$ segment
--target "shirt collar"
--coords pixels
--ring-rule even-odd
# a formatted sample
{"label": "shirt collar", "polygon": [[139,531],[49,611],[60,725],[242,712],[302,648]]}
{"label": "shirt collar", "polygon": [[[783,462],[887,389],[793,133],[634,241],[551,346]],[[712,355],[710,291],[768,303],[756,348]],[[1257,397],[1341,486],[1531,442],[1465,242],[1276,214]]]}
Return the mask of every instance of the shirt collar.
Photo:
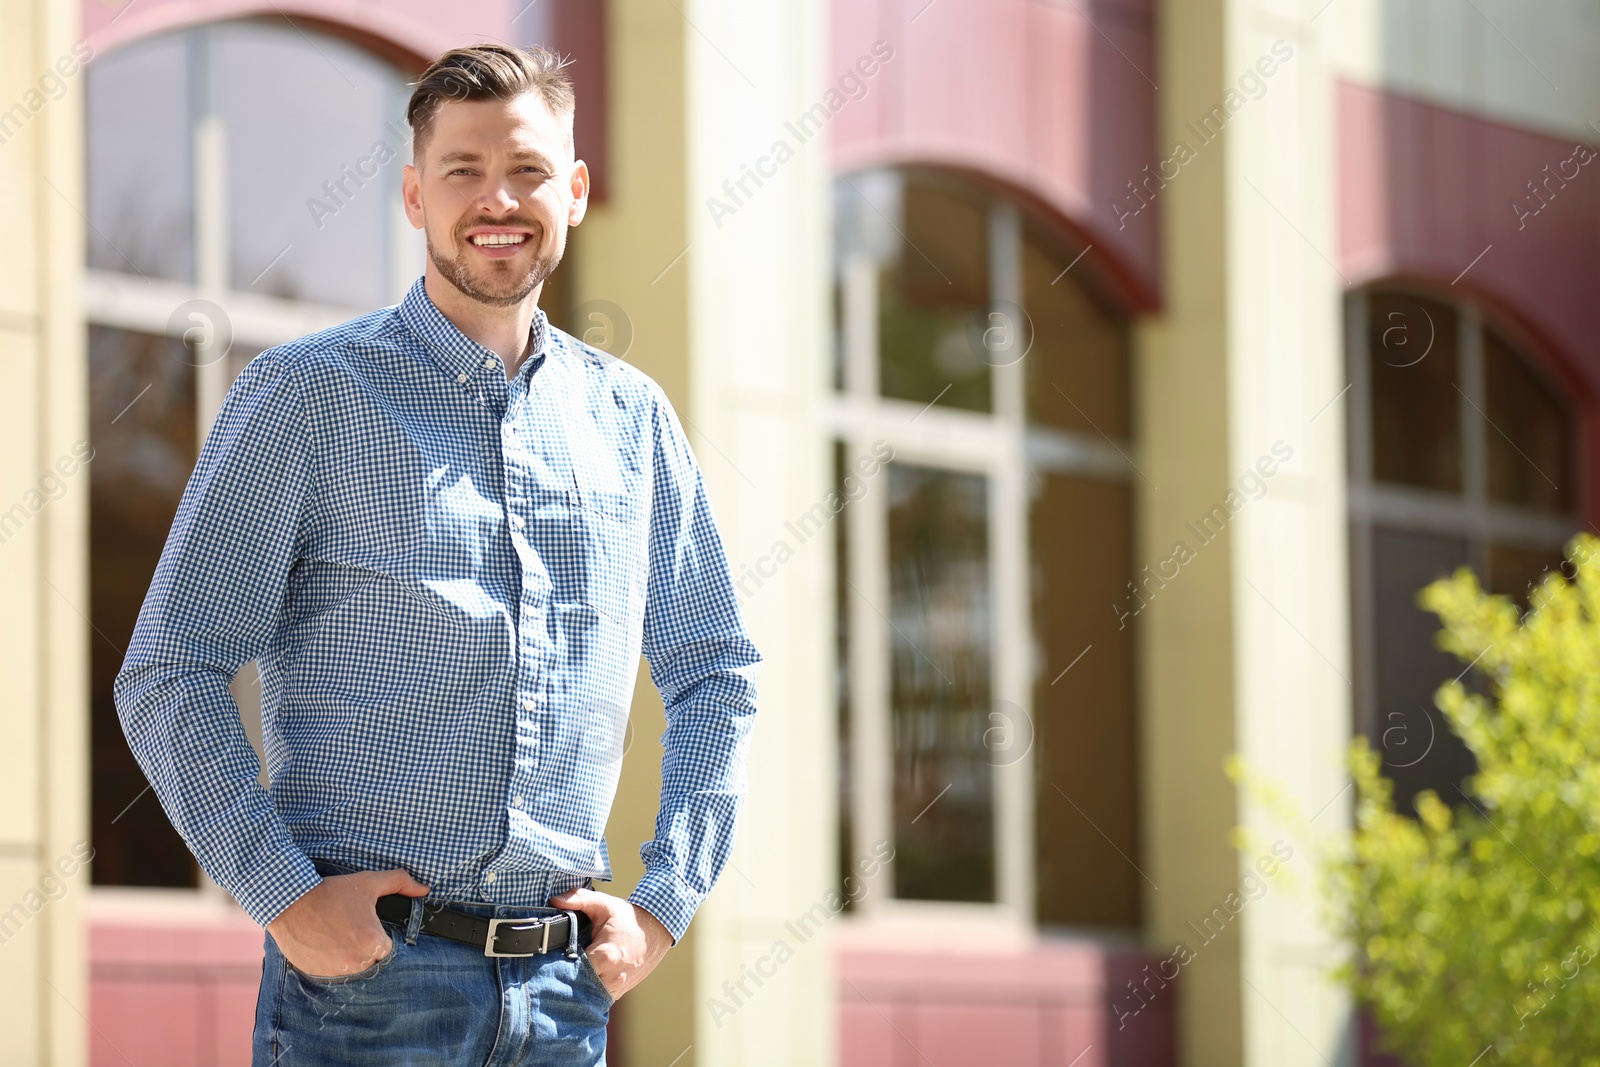
{"label": "shirt collar", "polygon": [[[399,315],[404,325],[420,340],[434,362],[453,380],[466,381],[486,370],[492,370],[504,381],[504,364],[498,355],[466,335],[438,309],[426,292],[424,276],[417,279],[399,306]],[[530,330],[530,349],[522,367],[538,363],[549,347],[549,329],[546,314],[536,307]]]}

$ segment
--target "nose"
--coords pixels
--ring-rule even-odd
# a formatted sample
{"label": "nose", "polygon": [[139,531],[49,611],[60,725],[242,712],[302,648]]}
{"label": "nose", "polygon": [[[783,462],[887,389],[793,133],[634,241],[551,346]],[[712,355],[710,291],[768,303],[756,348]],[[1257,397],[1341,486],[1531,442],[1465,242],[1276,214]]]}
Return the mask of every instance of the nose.
{"label": "nose", "polygon": [[490,182],[476,199],[475,206],[484,213],[497,216],[508,214],[518,208],[518,201],[504,182]]}

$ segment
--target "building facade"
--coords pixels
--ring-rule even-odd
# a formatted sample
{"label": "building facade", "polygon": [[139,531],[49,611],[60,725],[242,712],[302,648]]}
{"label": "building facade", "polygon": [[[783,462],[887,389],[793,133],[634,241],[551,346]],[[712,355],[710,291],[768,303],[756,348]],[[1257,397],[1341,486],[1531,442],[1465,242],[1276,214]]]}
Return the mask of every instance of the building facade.
{"label": "building facade", "polygon": [[[1280,784],[1320,838],[1349,826],[1348,740],[1370,736],[1404,797],[1458,784],[1472,768],[1430,701],[1459,665],[1435,650],[1415,590],[1464,563],[1497,592],[1521,596],[1572,533],[1596,521],[1600,188],[1587,170],[1600,146],[1600,15],[1563,1],[1531,22],[1516,4],[1102,0],[842,0],[831,4],[298,0],[0,1],[0,214],[13,249],[0,324],[16,372],[0,488],[0,581],[11,595],[0,929],[8,1063],[245,1063],[263,935],[195,867],[125,749],[109,688],[184,482],[228,383],[262,349],[397,300],[423,265],[397,200],[408,81],[445,48],[481,40],[551,44],[575,58],[578,152],[597,174],[595,202],[544,296],[552,321],[655,377],[679,409],[703,466],[763,666],[749,799],[732,862],[683,943],[614,1013],[613,1064],[1287,1065],[1377,1063],[1369,1029],[1325,974],[1340,952],[1318,920],[1314,840],[1272,822],[1223,771],[1234,753]],[[662,707],[653,686],[641,683],[610,832],[619,895],[630,889],[656,811]],[[250,666],[233,683],[248,728],[257,707]]]}

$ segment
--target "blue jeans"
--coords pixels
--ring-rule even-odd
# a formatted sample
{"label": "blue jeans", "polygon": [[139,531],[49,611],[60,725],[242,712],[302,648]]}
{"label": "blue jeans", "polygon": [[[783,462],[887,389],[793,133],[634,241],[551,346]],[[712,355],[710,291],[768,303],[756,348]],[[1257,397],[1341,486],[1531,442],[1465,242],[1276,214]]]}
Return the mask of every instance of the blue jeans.
{"label": "blue jeans", "polygon": [[[579,942],[529,957],[485,957],[483,949],[421,932],[422,898],[415,900],[409,925],[383,923],[394,945],[391,954],[356,975],[313,977],[289,964],[270,935],[265,935],[265,957],[254,1028],[253,1067],[321,1067],[337,1064],[353,1067],[510,1067],[604,1067],[606,1027],[613,1002]],[[449,907],[483,917],[545,917],[560,914],[556,909],[450,902]]]}

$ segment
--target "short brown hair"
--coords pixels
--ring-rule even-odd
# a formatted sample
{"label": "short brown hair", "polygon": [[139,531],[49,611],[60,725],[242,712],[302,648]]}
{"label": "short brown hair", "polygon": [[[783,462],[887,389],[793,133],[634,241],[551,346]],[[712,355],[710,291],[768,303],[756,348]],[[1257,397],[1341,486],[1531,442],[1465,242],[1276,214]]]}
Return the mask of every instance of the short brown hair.
{"label": "short brown hair", "polygon": [[495,44],[482,44],[449,50],[432,63],[414,83],[406,118],[413,131],[413,158],[420,156],[439,108],[448,100],[509,100],[530,92],[537,93],[554,116],[571,118],[575,107],[575,92],[565,69],[571,61],[544,47],[517,48]]}

